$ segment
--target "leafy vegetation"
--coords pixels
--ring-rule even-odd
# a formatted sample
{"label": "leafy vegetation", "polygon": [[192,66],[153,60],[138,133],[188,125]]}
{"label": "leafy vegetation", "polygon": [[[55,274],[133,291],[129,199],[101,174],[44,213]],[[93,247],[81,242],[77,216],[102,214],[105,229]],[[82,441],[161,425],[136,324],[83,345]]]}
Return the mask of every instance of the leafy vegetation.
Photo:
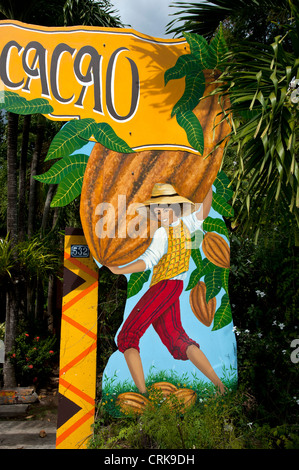
{"label": "leafy vegetation", "polygon": [[[7,268],[4,276],[0,298],[1,305],[0,316],[1,321],[5,321],[5,344],[6,352],[13,349],[16,337],[19,317],[38,319],[52,331],[59,326],[54,317],[57,312],[55,298],[59,289],[59,273],[38,274],[24,277],[22,267],[17,259],[13,259],[13,276],[7,278],[6,274],[10,272],[11,267],[7,262],[11,254],[16,258],[20,242],[27,242],[38,238],[54,250],[60,246],[63,240],[60,230],[64,230],[66,225],[79,226],[78,208],[79,200],[75,197],[70,203],[67,211],[63,208],[50,210],[50,205],[57,189],[56,184],[50,184],[46,191],[34,178],[38,174],[40,163],[49,149],[49,144],[60,129],[61,123],[49,123],[40,113],[48,113],[52,109],[46,100],[27,100],[9,91],[0,106],[8,109],[1,117],[0,123],[1,131],[1,165],[0,172],[4,190],[1,202],[1,235],[10,241],[10,246],[5,245],[3,252],[3,266]],[[34,1],[30,0],[25,3],[18,0],[0,1],[0,19],[11,19],[44,26],[69,26],[81,24],[87,25],[121,27],[122,23],[108,0],[66,0]],[[11,387],[17,386],[13,364],[6,359],[3,369],[4,385]],[[77,172],[77,179],[81,176]]]}
{"label": "leafy vegetation", "polygon": [[54,336],[49,336],[45,338],[42,338],[38,336],[33,336],[23,331],[16,339],[14,349],[8,353],[11,362],[15,365],[16,377],[18,382],[24,386],[34,385],[38,388],[46,384],[57,361],[57,352],[56,348],[57,344],[57,338]]}
{"label": "leafy vegetation", "polygon": [[223,397],[207,394],[197,404],[183,413],[181,412],[179,402],[174,407],[172,402],[164,401],[158,395],[153,399],[154,403],[161,402],[157,413],[157,407],[147,407],[141,416],[133,415],[120,418],[111,418],[102,403],[99,407],[94,427],[93,437],[89,440],[89,448],[94,449],[210,449],[297,449],[299,444],[298,439],[298,426],[285,424],[272,427],[268,424],[255,420],[257,406],[253,396],[245,391],[239,391]]}
{"label": "leafy vegetation", "polygon": [[299,13],[297,4],[291,0],[266,2],[262,0],[249,2],[224,0],[195,4],[182,2],[173,3],[181,9],[175,14],[176,18],[168,25],[169,32],[187,35],[197,33],[210,41],[222,27],[228,50],[222,57],[221,66],[222,73],[217,81],[218,85],[214,93],[221,93],[222,97],[229,96],[230,102],[224,110],[232,125],[232,130],[224,158],[231,151],[235,153],[236,165],[232,173],[233,205],[235,212],[234,226],[241,232],[257,240],[262,226],[269,223],[269,215],[273,220],[278,211],[289,225],[289,243],[298,244],[298,219],[299,172],[297,159],[298,149],[298,121],[299,111],[297,99],[291,97],[294,92],[292,84],[298,78],[299,63],[298,59]]}
{"label": "leafy vegetation", "polygon": [[[299,263],[295,240],[298,183],[296,155],[298,144],[298,105],[290,100],[294,90],[289,85],[298,74],[298,14],[294,2],[270,0],[248,1],[219,0],[188,5],[182,1],[184,32],[201,33],[207,40],[201,47],[208,48],[221,21],[229,49],[222,78],[227,80],[228,89],[219,82],[224,94],[228,92],[233,96],[230,112],[235,127],[231,142],[227,148],[222,170],[234,184],[228,187],[220,178],[215,182],[214,207],[228,209],[224,203],[233,197],[236,222],[229,211],[224,214],[224,221],[207,217],[203,230],[216,232],[229,238],[231,246],[231,265],[229,278],[227,270],[222,270],[222,284],[229,293],[238,349],[238,389],[233,388],[233,371],[226,371],[229,393],[223,396],[214,395],[212,388],[196,383],[185,383],[184,378],[166,374],[152,375],[151,381],[165,380],[200,390],[196,404],[184,414],[155,397],[155,408],[149,408],[140,416],[112,417],[109,408],[115,400],[112,389],[102,392],[101,379],[106,362],[115,349],[114,336],[121,322],[127,293],[127,281],[102,267],[99,280],[98,333],[98,380],[97,413],[90,448],[105,449],[298,449],[299,367],[292,340],[298,339]],[[41,177],[48,179],[49,188],[41,185],[29,191],[30,184],[49,148],[49,144],[59,132],[59,125],[25,114],[19,118],[11,114],[0,117],[0,181],[2,192],[0,204],[0,302],[0,339],[4,338],[4,314],[8,299],[16,321],[23,317],[26,326],[19,322],[12,337],[15,342],[10,358],[21,384],[31,383],[36,376],[41,383],[49,372],[56,351],[53,337],[49,334],[54,280],[58,285],[57,259],[65,225],[80,227],[78,215],[79,195],[66,207],[48,207],[47,196],[51,202],[59,184],[69,173],[85,164],[85,156],[77,155],[71,167],[68,153]],[[0,2],[0,10],[5,16],[41,24],[87,24],[96,8],[110,2],[68,1],[61,10],[62,2],[50,0],[46,10],[44,1],[19,2]],[[193,276],[211,276],[208,298],[213,290],[212,271],[195,249],[193,256],[197,269]],[[6,226],[7,216],[20,225],[8,225],[20,235],[16,241]],[[181,59],[179,64],[183,73],[195,64]],[[27,216],[33,210],[35,226],[29,230]],[[13,163],[6,147],[15,145],[15,159]],[[11,188],[20,184],[17,198],[12,198]],[[6,335],[10,334],[11,314],[6,324]],[[11,200],[16,211],[11,213]],[[43,136],[40,142],[38,137],[42,129]],[[24,178],[26,191],[21,190]],[[12,140],[11,130],[17,131]],[[192,16],[200,10],[200,17]],[[133,384],[126,384],[129,391]],[[44,21],[40,19],[42,9]]]}

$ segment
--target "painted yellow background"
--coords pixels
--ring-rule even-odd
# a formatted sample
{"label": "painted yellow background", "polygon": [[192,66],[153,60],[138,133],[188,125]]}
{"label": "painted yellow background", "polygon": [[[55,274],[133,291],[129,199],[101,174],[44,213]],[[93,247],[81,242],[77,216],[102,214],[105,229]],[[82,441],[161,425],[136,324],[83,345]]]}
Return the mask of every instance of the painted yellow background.
{"label": "painted yellow background", "polygon": [[[185,131],[177,124],[175,117],[171,118],[172,108],[182,95],[185,87],[184,79],[172,80],[164,87],[164,72],[174,66],[179,56],[190,52],[186,39],[159,39],[148,36],[130,29],[79,27],[61,28],[48,28],[3,20],[0,24],[0,52],[9,40],[16,40],[23,48],[31,41],[39,41],[47,50],[47,71],[49,76],[52,53],[57,44],[64,43],[78,50],[87,45],[94,47],[102,57],[102,100],[104,116],[93,111],[94,101],[93,85],[87,89],[83,109],[74,105],[80,94],[83,85],[76,80],[73,70],[74,58],[68,53],[63,54],[60,64],[59,89],[61,96],[68,98],[75,94],[74,100],[67,104],[61,104],[52,97],[48,100],[55,110],[48,118],[58,120],[68,120],[74,117],[81,118],[91,117],[98,122],[108,122],[118,135],[136,150],[155,149],[186,149],[195,153],[188,142]],[[124,122],[118,122],[111,118],[106,109],[106,75],[108,62],[113,52],[120,47],[124,47],[129,50],[121,52],[118,57],[115,75],[115,108],[119,114],[126,115],[130,109],[132,81],[130,64],[127,57],[133,60],[138,68],[140,83],[140,97],[137,111],[131,120]],[[16,82],[26,77],[21,60],[22,54],[14,47],[11,51],[9,73],[12,81]],[[28,99],[41,97],[41,84],[39,79],[32,79],[30,85],[30,94],[19,89],[5,88],[14,91]],[[82,73],[86,71],[89,60],[87,56],[82,63]],[[29,64],[31,59],[29,54]]]}

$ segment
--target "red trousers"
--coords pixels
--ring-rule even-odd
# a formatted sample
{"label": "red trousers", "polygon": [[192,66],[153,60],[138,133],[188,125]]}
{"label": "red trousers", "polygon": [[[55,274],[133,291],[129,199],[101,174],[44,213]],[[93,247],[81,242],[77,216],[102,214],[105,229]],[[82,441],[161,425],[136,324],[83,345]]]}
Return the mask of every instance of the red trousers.
{"label": "red trousers", "polygon": [[126,320],[118,336],[117,341],[119,350],[123,353],[126,349],[133,348],[139,350],[139,343],[140,339],[150,325],[152,324],[155,330],[164,344],[175,359],[187,360],[186,351],[189,345],[193,344],[199,347],[197,343],[189,338],[182,326],[180,316],[180,307],[179,298],[183,288],[183,281],[179,280],[162,280],[151,287],[138,302]]}

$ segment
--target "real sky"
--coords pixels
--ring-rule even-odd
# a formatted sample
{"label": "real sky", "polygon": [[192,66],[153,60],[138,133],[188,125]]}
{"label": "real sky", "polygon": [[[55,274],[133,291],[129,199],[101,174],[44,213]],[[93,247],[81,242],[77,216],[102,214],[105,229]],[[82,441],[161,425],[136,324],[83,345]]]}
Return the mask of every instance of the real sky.
{"label": "real sky", "polygon": [[139,32],[152,36],[160,38],[167,38],[171,39],[173,35],[166,35],[166,26],[173,18],[172,14],[177,10],[177,8],[168,6],[172,3],[171,0],[111,0],[111,3],[118,12],[122,22]]}

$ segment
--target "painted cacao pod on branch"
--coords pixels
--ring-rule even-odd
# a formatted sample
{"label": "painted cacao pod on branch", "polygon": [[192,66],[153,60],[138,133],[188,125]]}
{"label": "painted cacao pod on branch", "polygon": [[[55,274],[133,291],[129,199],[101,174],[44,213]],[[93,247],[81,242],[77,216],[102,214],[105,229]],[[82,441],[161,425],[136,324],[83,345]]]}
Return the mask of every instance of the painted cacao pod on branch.
{"label": "painted cacao pod on branch", "polygon": [[[216,94],[203,99],[193,111],[198,118],[202,127],[204,135],[204,152],[202,156],[182,151],[146,151],[127,154],[121,154],[107,149],[99,144],[95,144],[88,161],[84,177],[81,195],[80,210],[80,216],[85,237],[94,258],[102,265],[115,266],[127,264],[140,256],[150,244],[152,233],[151,226],[145,219],[136,221],[137,213],[134,208],[134,204],[141,203],[150,198],[153,186],[157,183],[170,183],[180,195],[189,199],[195,203],[199,203],[203,201],[217,175],[221,164],[225,142],[219,143],[230,133],[230,127],[226,120],[222,121],[221,108]],[[209,94],[216,86],[210,83],[213,79],[210,71],[205,71],[206,83],[205,95]],[[105,212],[105,203],[114,209]],[[129,236],[133,228],[135,236]],[[212,152],[217,144],[220,145]]]}
{"label": "painted cacao pod on branch", "polygon": [[197,319],[206,326],[209,327],[211,324],[214,318],[216,307],[216,297],[211,298],[207,304],[206,299],[206,286],[204,282],[201,281],[196,284],[196,286],[191,290],[189,299],[190,305],[193,312]]}
{"label": "painted cacao pod on branch", "polygon": [[206,257],[214,264],[222,268],[230,268],[230,250],[229,246],[225,240],[218,234],[214,232],[207,232],[203,239],[202,245],[202,249]]}

